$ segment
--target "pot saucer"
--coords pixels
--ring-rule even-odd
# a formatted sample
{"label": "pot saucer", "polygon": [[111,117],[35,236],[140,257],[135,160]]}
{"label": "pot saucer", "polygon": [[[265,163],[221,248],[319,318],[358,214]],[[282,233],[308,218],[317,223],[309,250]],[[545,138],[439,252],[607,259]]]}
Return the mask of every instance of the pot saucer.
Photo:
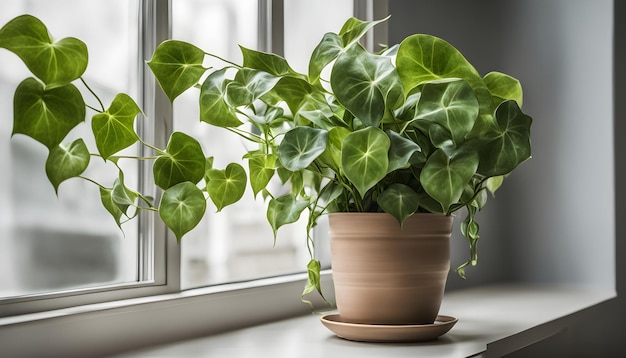
{"label": "pot saucer", "polygon": [[450,316],[438,315],[434,324],[410,325],[387,325],[365,324],[343,322],[338,314],[328,314],[321,317],[321,320],[324,325],[339,337],[349,340],[367,342],[418,342],[434,340],[446,333],[455,325],[458,319]]}

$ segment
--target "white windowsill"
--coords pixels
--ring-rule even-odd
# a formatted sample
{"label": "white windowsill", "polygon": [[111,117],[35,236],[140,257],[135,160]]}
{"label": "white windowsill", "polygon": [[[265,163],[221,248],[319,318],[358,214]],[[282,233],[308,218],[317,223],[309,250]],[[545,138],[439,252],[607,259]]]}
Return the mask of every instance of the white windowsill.
{"label": "white windowsill", "polygon": [[299,357],[464,357],[481,356],[487,352],[491,356],[501,356],[551,336],[566,328],[576,317],[576,313],[615,297],[615,292],[608,290],[595,290],[561,287],[543,287],[520,285],[505,285],[471,289],[447,294],[440,313],[457,317],[459,321],[451,331],[436,341],[423,343],[383,344],[352,342],[336,337],[319,322],[319,317],[308,315],[207,337],[131,352],[116,357],[120,358],[163,357],[272,357],[276,358]]}
{"label": "white windowsill", "polygon": [[[103,356],[123,353],[118,357],[253,357],[264,356],[277,358],[288,357],[382,356],[391,357],[417,356],[440,357],[468,357],[490,352],[507,353],[553,335],[564,329],[576,317],[576,313],[615,297],[615,291],[560,287],[542,287],[523,285],[509,285],[491,286],[446,293],[440,314],[458,317],[459,321],[450,332],[435,342],[416,344],[370,344],[351,342],[336,337],[320,323],[319,316],[310,314],[309,307],[299,301],[305,275],[294,275],[250,283],[195,290],[174,294],[134,299],[0,319],[0,356]],[[324,287],[330,287],[330,276],[327,272],[323,279]]]}

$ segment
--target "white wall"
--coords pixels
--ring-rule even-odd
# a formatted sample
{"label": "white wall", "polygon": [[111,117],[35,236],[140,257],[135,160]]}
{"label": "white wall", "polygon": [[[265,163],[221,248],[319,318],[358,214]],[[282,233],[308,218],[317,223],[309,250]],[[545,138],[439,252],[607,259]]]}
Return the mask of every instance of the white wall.
{"label": "white wall", "polygon": [[[390,0],[391,21],[389,30],[390,42],[395,43],[408,34],[418,32],[430,33],[444,38],[459,48],[482,74],[492,70],[506,72],[520,79],[524,87],[524,111],[534,118],[532,132],[533,158],[514,172],[480,216],[482,234],[479,248],[480,262],[477,268],[468,272],[470,282],[460,283],[452,275],[449,287],[493,281],[518,280],[533,282],[577,284],[613,288],[615,284],[615,250],[613,124],[612,62],[613,2],[608,0],[576,0],[472,1],[460,0],[407,2]],[[465,243],[459,238],[452,260],[463,261]]]}

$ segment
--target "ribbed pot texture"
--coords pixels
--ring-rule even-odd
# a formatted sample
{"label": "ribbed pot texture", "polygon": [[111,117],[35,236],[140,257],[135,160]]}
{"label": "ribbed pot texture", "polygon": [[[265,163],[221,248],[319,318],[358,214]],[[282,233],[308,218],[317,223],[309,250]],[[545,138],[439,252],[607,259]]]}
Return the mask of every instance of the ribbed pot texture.
{"label": "ribbed pot texture", "polygon": [[406,219],[401,229],[396,219],[387,213],[333,213],[329,215],[333,277],[338,311],[343,322],[370,324],[430,324],[434,322],[438,314],[445,288],[447,276],[450,268],[450,240],[453,217],[440,214],[417,213]]}

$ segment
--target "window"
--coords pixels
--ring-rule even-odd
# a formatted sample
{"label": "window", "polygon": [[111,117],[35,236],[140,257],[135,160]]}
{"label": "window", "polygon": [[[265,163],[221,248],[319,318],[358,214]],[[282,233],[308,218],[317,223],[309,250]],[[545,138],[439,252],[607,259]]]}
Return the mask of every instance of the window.
{"label": "window", "polygon": [[[4,273],[0,278],[0,317],[89,303],[166,293],[192,288],[303,272],[308,259],[303,222],[281,228],[274,248],[271,230],[265,219],[265,205],[248,193],[247,198],[218,214],[212,213],[178,245],[154,216],[147,215],[123,225],[123,234],[100,203],[97,187],[78,179],[72,179],[62,184],[57,198],[43,171],[46,154],[45,147],[17,134],[10,141],[12,120],[0,123],[1,144],[0,162],[9,167],[11,175],[0,178],[0,211],[0,268]],[[215,156],[215,165],[240,159],[241,155],[231,148],[244,147],[235,138],[223,143],[220,130],[197,121],[197,99],[192,90],[177,99],[170,118],[170,104],[160,92],[145,65],[157,43],[169,37],[192,42],[207,51],[236,62],[242,62],[238,44],[269,52],[273,42],[274,50],[284,53],[294,68],[305,73],[308,56],[326,31],[337,31],[352,11],[352,0],[311,2],[302,1],[240,0],[235,1],[165,0],[113,0],[86,2],[78,0],[22,0],[0,3],[0,23],[4,24],[14,17],[28,12],[42,19],[55,39],[72,36],[82,39],[90,50],[90,64],[83,78],[97,92],[106,108],[116,93],[125,92],[134,97],[143,108],[149,120],[140,120],[145,139],[162,147],[169,134],[167,128],[193,130],[204,146],[205,154]],[[30,74],[15,55],[2,50],[0,116],[12,119],[11,98],[17,84]],[[125,178],[132,186],[154,191],[144,183],[152,170],[130,161],[127,166],[135,166],[133,178]],[[98,179],[110,186],[116,175],[115,170],[101,176],[102,168],[92,168]],[[97,100],[78,84],[88,105],[98,107]],[[80,130],[90,131],[89,118]],[[283,26],[290,26],[290,32],[282,32]],[[271,27],[270,14],[274,23],[282,26]],[[173,127],[160,121],[173,121]],[[219,149],[225,147],[230,149],[226,154]],[[154,113],[162,114],[156,122]],[[68,12],[76,16],[69,20]]]}
{"label": "window", "polygon": [[[136,222],[124,225],[124,236],[101,205],[97,186],[82,180],[72,179],[60,185],[58,198],[45,176],[44,167],[47,151],[44,146],[18,134],[10,140],[13,120],[11,95],[20,81],[30,75],[15,55],[3,51],[0,72],[1,99],[0,108],[2,119],[0,129],[2,148],[0,160],[8,175],[2,175],[0,210],[0,262],[2,273],[0,277],[0,297],[18,296],[138,281],[138,234]],[[47,25],[55,38],[74,36],[81,38],[89,44],[91,64],[84,76],[86,80],[102,97],[103,103],[109,103],[119,90],[137,96],[137,81],[136,64],[138,60],[138,2],[123,0],[88,2],[76,0],[60,0],[54,1],[30,0],[25,1],[1,2],[0,7],[0,21],[2,25],[18,14],[30,13],[41,18]],[[110,179],[105,173],[112,172],[95,160],[89,172],[105,182]],[[69,9],[80,16],[71,21],[60,15],[60,9]],[[89,105],[97,106],[96,100],[88,94],[84,87],[79,87]],[[83,133],[91,129],[84,123],[76,129]],[[126,179],[137,183],[137,175],[131,171],[135,176]]]}

